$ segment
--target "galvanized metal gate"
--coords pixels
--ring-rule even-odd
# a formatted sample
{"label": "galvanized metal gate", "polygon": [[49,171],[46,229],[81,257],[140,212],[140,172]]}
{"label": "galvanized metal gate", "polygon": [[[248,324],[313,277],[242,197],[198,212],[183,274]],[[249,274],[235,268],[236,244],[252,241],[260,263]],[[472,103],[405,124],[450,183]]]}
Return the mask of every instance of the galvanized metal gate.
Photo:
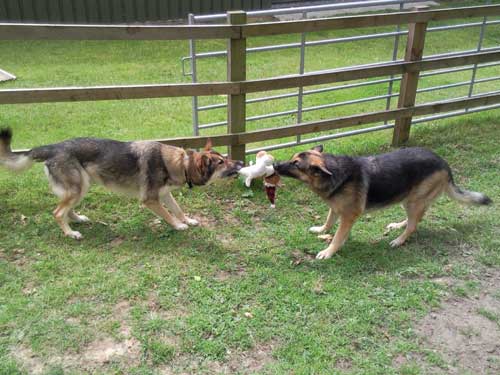
{"label": "galvanized metal gate", "polygon": [[[368,81],[309,90],[304,90],[301,86],[296,93],[291,93],[247,99],[246,104],[297,97],[297,104],[296,109],[248,117],[245,121],[257,121],[269,118],[290,115],[296,115],[297,123],[302,123],[302,113],[354,104],[386,99],[386,110],[390,110],[392,98],[398,97],[400,93],[393,93],[394,82],[401,81],[401,77],[390,76],[389,78]],[[392,61],[397,61],[400,36],[409,34],[406,30],[402,31],[399,24],[395,31],[350,37],[307,41],[306,33],[301,34],[301,42],[251,48],[247,48],[247,53],[254,53],[294,48],[300,48],[300,55],[299,74],[305,74],[305,55],[306,47],[318,46],[345,42],[384,38],[394,38]],[[374,6],[396,5],[402,11],[407,3],[420,3],[427,0],[368,0],[360,2],[342,3],[315,6],[287,8],[248,12],[247,16],[258,17],[274,16],[289,14],[301,14],[304,20],[312,12],[359,8]],[[329,103],[312,107],[303,107],[303,96],[353,88],[380,84],[387,83],[387,94],[333,103]],[[423,73],[420,77],[424,77],[468,70],[472,72],[470,81],[461,82],[418,89],[418,93],[427,92],[451,88],[469,86],[468,97],[474,97],[473,92],[474,84],[479,83],[500,80],[500,76],[489,77],[478,80],[476,76],[477,69],[499,65],[498,61],[456,68],[443,69]],[[252,154],[262,150],[271,150],[343,137],[391,128],[395,125],[386,121],[385,123],[362,129],[347,131],[323,136],[303,139],[298,135],[295,141],[247,150],[247,154]],[[483,48],[483,42],[486,26],[500,24],[500,20],[488,21],[486,16],[482,21],[465,23],[456,25],[431,27],[426,32],[432,32],[475,27],[480,27],[480,33],[477,48],[472,50],[424,56],[424,59],[457,55],[465,53],[500,50],[500,46],[489,48]],[[190,56],[182,58],[183,74],[191,77],[193,83],[198,82],[197,61],[204,58],[227,57],[227,51],[216,51],[197,53],[195,40],[190,40]],[[227,126],[227,121],[199,124],[199,112],[218,109],[227,107],[227,103],[199,106],[197,97],[192,97],[192,112],[193,134],[199,136],[200,130],[217,127]],[[413,120],[413,124],[500,107],[496,105],[483,108],[467,109]],[[190,14],[188,19],[190,24],[202,24],[208,22],[213,22],[226,23],[226,14],[204,15],[196,15]],[[485,4],[490,4],[492,0],[485,0]],[[190,67],[190,71],[185,67],[188,63]]]}

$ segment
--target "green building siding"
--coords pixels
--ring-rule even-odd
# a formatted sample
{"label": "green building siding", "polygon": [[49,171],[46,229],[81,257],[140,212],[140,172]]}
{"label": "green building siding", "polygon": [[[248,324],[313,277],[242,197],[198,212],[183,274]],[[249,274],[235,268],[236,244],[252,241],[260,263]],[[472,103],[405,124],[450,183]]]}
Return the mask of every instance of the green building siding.
{"label": "green building siding", "polygon": [[185,18],[189,13],[202,14],[218,13],[230,10],[253,10],[270,8],[272,1],[268,0],[0,0],[0,21],[6,22],[46,22],[79,23],[123,23],[153,21],[162,21],[173,19]]}

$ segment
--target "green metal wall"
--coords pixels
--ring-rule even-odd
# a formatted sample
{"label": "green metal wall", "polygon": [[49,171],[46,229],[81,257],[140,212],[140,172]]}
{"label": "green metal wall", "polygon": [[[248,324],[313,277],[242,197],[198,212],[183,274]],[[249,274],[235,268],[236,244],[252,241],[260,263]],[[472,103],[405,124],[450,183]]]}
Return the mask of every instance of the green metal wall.
{"label": "green metal wall", "polygon": [[270,8],[272,0],[0,0],[0,22],[41,22],[74,23],[123,23],[153,21],[161,21],[184,18],[190,13],[201,14],[219,13],[229,10],[250,10]]}

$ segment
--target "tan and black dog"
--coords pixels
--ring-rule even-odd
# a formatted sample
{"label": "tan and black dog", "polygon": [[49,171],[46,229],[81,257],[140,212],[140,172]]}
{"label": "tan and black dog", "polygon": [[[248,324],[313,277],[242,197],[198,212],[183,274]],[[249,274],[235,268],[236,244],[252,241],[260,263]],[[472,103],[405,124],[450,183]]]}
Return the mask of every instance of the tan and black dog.
{"label": "tan and black dog", "polygon": [[462,203],[481,205],[487,205],[492,202],[488,197],[481,193],[462,190],[454,184],[450,168],[445,160],[429,150],[422,148],[405,148],[389,153],[366,157],[358,157],[340,156],[324,153],[321,145],[311,150],[295,154],[290,161],[278,163],[274,166],[277,173],[303,181],[328,204],[330,208],[325,225],[309,228],[312,233],[319,233],[329,230],[339,217],[340,223],[331,243],[326,249],[317,254],[317,259],[327,259],[340,249],[344,243],[354,223],[363,212],[381,208],[401,202],[407,213],[407,219],[399,223],[392,223],[387,226],[388,229],[397,229],[405,227],[405,231],[390,244],[394,247],[402,245],[416,229],[417,225],[430,205],[443,191],[450,197]]}
{"label": "tan and black dog", "polygon": [[187,150],[153,141],[121,142],[107,139],[87,138],[77,138],[54,144],[37,147],[19,154],[12,153],[10,145],[12,136],[11,129],[1,129],[0,134],[0,164],[11,171],[22,171],[32,166],[34,162],[44,162],[46,174],[53,192],[59,197],[60,201],[54,212],[55,218],[65,235],[79,240],[83,236],[69,227],[69,221],[82,222],[89,221],[86,216],[76,214],[73,210],[89,190],[91,183],[101,184],[110,190],[138,198],[143,205],[165,220],[177,230],[187,229],[189,225],[198,225],[197,221],[186,216],[171,194],[171,190],[186,184],[190,187],[194,185],[204,185],[216,179],[232,176],[243,166],[243,162],[231,160],[211,149],[210,141],[202,152]]}

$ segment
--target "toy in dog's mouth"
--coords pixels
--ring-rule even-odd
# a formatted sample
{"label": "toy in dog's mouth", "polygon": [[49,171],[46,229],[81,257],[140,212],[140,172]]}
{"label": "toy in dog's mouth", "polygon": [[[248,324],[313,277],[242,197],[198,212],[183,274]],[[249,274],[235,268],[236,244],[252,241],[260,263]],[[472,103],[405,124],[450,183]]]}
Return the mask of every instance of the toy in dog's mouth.
{"label": "toy in dog's mouth", "polygon": [[229,177],[233,177],[237,176],[240,169],[243,168],[244,164],[242,161],[236,160],[235,161],[231,161],[231,167],[227,168],[224,172],[222,176],[222,177],[226,178]]}

